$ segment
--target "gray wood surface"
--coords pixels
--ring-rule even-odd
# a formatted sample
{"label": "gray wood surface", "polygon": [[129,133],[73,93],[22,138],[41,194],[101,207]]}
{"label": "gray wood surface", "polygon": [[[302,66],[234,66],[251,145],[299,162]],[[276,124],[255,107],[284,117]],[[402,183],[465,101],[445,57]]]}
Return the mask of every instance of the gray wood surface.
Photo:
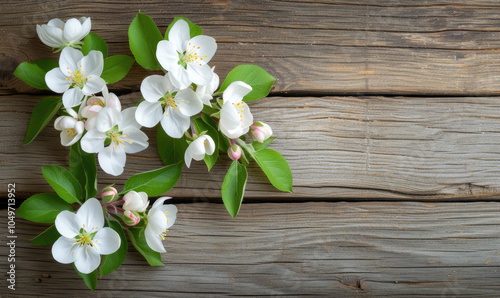
{"label": "gray wood surface", "polygon": [[[56,17],[64,19],[81,15],[92,16],[93,31],[103,37],[110,45],[110,54],[130,54],[127,34],[128,26],[139,9],[154,18],[163,33],[174,16],[185,16],[201,26],[206,34],[216,38],[219,46],[211,65],[224,77],[236,65],[250,63],[262,66],[278,79],[273,91],[287,93],[327,93],[358,92],[402,94],[500,94],[500,55],[498,49],[500,42],[499,6],[497,1],[321,1],[273,1],[269,0],[247,1],[184,1],[180,2],[148,1],[84,1],[51,1],[25,0],[21,1],[3,1],[0,22],[0,94],[30,93],[35,91],[13,76],[12,72],[19,63],[49,57],[58,58],[36,38],[35,25]],[[151,73],[136,65],[130,75],[123,81],[111,87],[117,90],[137,89],[142,79]]]}
{"label": "gray wood surface", "polygon": [[[249,104],[256,120],[263,120],[272,126],[277,137],[271,147],[281,152],[289,161],[294,177],[294,194],[276,192],[256,166],[251,166],[246,198],[289,197],[296,199],[320,199],[460,200],[497,200],[500,188],[500,120],[500,103],[497,98],[484,97],[478,98],[457,97],[452,98],[324,97],[273,97]],[[0,108],[0,126],[5,130],[0,137],[0,157],[3,183],[17,182],[19,195],[25,197],[35,193],[52,191],[41,175],[41,166],[51,164],[67,167],[69,150],[60,145],[59,132],[48,126],[32,144],[21,146],[31,110],[39,97],[3,96]],[[185,168],[183,175],[175,188],[169,194],[178,197],[220,198],[220,187],[230,160],[226,158],[208,173],[204,162],[194,162],[190,169]],[[102,186],[115,183],[120,187],[133,174],[158,168],[162,166],[156,150],[154,129],[144,129],[150,136],[151,145],[146,151],[128,156],[124,174],[116,178],[100,171],[98,180]],[[124,107],[133,105],[140,97],[140,92],[122,97]],[[0,195],[6,196],[7,189],[0,189]]]}
{"label": "gray wood surface", "polygon": [[[194,295],[218,297],[232,295],[270,296],[301,295],[346,297],[396,295],[402,297],[427,295],[437,297],[470,297],[474,295],[498,296],[500,271],[500,251],[499,247],[500,203],[398,203],[386,202],[324,203],[265,204],[245,204],[236,220],[230,219],[222,204],[203,203],[179,205],[178,219],[168,233],[165,245],[168,253],[163,256],[165,267],[149,267],[139,254],[132,249],[123,267],[98,281],[98,291],[91,295],[70,266],[53,262],[49,246],[36,247],[27,241],[43,230],[41,226],[18,219],[16,225],[16,267],[17,297],[32,295],[48,297],[80,297],[116,297],[120,295],[139,297],[189,296]],[[0,211],[0,225],[7,227],[6,212]],[[0,231],[0,238],[6,239],[6,228]],[[1,257],[0,266],[5,269],[6,258]],[[6,255],[6,248],[0,245],[0,255]]]}

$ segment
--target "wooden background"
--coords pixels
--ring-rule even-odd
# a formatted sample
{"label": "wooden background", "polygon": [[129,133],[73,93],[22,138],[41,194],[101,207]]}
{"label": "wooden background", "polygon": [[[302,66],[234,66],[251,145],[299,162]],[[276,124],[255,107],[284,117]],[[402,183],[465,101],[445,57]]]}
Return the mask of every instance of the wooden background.
{"label": "wooden background", "polygon": [[[51,191],[41,175],[41,165],[68,165],[68,150],[60,146],[58,133],[49,125],[31,145],[22,146],[29,117],[37,101],[51,93],[34,90],[11,74],[19,63],[47,57],[58,59],[36,36],[35,26],[53,18],[92,17],[92,30],[107,41],[110,54],[129,54],[127,28],[139,9],[153,18],[163,33],[175,15],[187,17],[216,39],[219,47],[211,64],[222,79],[236,65],[250,63],[263,67],[278,79],[269,97],[249,105],[256,119],[269,123],[278,137],[272,146],[288,159],[294,176],[294,194],[276,192],[255,166],[251,166],[244,204],[237,219],[231,220],[220,201],[220,186],[229,163],[227,158],[208,173],[202,162],[185,171],[176,187],[168,194],[176,197],[180,215],[165,244],[168,252],[162,257],[166,267],[152,268],[133,250],[121,268],[100,280],[96,292],[90,293],[69,265],[57,264],[52,258],[49,246],[37,247],[27,242],[44,228],[17,218],[16,276],[17,291],[8,291],[4,272],[0,287],[0,296],[113,297],[120,295],[162,297],[166,294],[189,296],[257,295],[262,296],[304,295],[321,296],[450,296],[500,296],[500,3],[486,0],[372,1],[263,1],[53,1],[0,1],[0,134],[1,198],[6,198],[8,183],[16,183],[18,203],[35,193]],[[119,189],[130,175],[162,166],[155,151],[154,130],[145,129],[151,138],[150,149],[128,157],[125,173],[117,178],[99,172],[100,186],[116,182]],[[126,108],[141,98],[138,92],[141,80],[152,73],[135,64],[126,79],[109,87],[120,96]],[[5,243],[7,228],[6,210],[0,210],[0,240]],[[8,247],[0,245],[0,269],[6,272]]]}

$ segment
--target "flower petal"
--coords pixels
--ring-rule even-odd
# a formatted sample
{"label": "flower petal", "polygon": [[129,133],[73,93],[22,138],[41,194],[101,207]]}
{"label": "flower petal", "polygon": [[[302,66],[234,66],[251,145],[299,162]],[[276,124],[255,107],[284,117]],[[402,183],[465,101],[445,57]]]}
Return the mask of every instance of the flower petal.
{"label": "flower petal", "polygon": [[57,216],[55,220],[55,224],[56,228],[61,235],[67,238],[73,238],[78,235],[81,225],[78,218],[75,213],[65,210],[60,212]]}
{"label": "flower petal", "polygon": [[73,252],[76,247],[75,248],[73,244],[75,241],[75,239],[72,239],[61,236],[56,241],[53,245],[51,250],[53,257],[57,262],[65,264],[73,263],[74,261],[74,256]]}
{"label": "flower petal", "polygon": [[168,37],[168,41],[172,42],[175,45],[177,52],[182,53],[186,50],[186,45],[190,38],[190,30],[189,26],[187,22],[181,19],[174,24],[169,32]]}
{"label": "flower petal", "polygon": [[125,129],[130,129],[132,128],[139,129],[143,126],[137,122],[135,118],[137,107],[130,107],[120,112],[122,115],[122,121],[119,125],[120,129],[124,130]]}
{"label": "flower petal", "polygon": [[163,115],[163,111],[160,102],[156,102],[152,103],[147,101],[143,101],[138,106],[135,114],[135,118],[138,123],[143,126],[148,127],[153,127],[159,123]]}
{"label": "flower petal", "polygon": [[83,228],[89,233],[96,232],[104,226],[104,221],[103,210],[101,205],[98,200],[94,198],[89,198],[78,210],[76,215]]}
{"label": "flower petal", "polygon": [[204,59],[200,61],[200,63],[205,64],[209,62],[214,55],[217,49],[217,45],[215,39],[209,36],[203,35],[193,37],[190,41],[189,39],[189,43],[195,47],[196,51],[198,57],[202,57]]}
{"label": "flower petal", "polygon": [[174,205],[168,204],[170,205],[165,205],[161,206],[161,209],[162,211],[165,215],[167,219],[167,223],[166,228],[167,229],[174,225],[176,218],[177,211],[177,207]]}
{"label": "flower petal", "polygon": [[152,209],[155,208],[161,207],[167,199],[168,200],[173,198],[171,197],[161,197],[157,199],[152,206]]}
{"label": "flower petal", "polygon": [[61,20],[58,18],[53,18],[55,19],[51,19],[47,24],[49,26],[55,27],[57,28],[64,29],[64,27],[65,23]]}
{"label": "flower petal", "polygon": [[70,81],[68,81],[66,76],[63,74],[59,68],[54,68],[46,73],[45,77],[45,81],[48,87],[53,91],[57,93],[62,93],[66,91],[69,87],[71,85]]}
{"label": "flower petal", "polygon": [[63,32],[64,39],[69,43],[73,43],[80,40],[78,38],[81,36],[82,26],[81,22],[78,20],[74,18],[68,20],[65,24]]}
{"label": "flower petal", "polygon": [[79,19],[80,23],[82,23],[82,28],[80,32],[80,35],[78,39],[79,40],[83,39],[90,31],[91,29],[91,19],[90,17],[86,18],[87,17],[83,17]]}
{"label": "flower petal", "polygon": [[182,90],[187,88],[191,85],[192,81],[189,79],[188,74],[186,69],[179,65],[178,65],[170,70],[169,70],[168,74],[167,74],[171,82],[178,88]]}
{"label": "flower petal", "polygon": [[100,132],[96,129],[91,129],[84,135],[81,141],[81,146],[82,150],[88,153],[97,153],[104,149],[104,145],[105,139],[108,137],[102,132]]}
{"label": "flower petal", "polygon": [[152,75],[147,77],[142,81],[140,89],[143,96],[146,101],[151,102],[156,102],[165,95],[166,92],[171,91],[168,85],[169,81],[164,76],[156,75]]}
{"label": "flower petal", "polygon": [[253,124],[253,116],[250,111],[249,107],[245,102],[241,102],[242,110],[242,114],[240,114],[244,117],[241,117],[242,123],[241,121],[241,126],[244,127],[248,127]]}
{"label": "flower petal", "polygon": [[207,85],[211,83],[212,79],[213,73],[211,69],[207,64],[203,65],[192,63],[187,63],[187,72],[189,80],[190,80],[194,83],[200,85]]}
{"label": "flower petal", "polygon": [[61,141],[61,145],[66,146],[70,146],[77,142],[81,137],[83,135],[80,133],[76,133],[76,135],[73,131],[69,130],[62,130],[60,134]]}
{"label": "flower petal", "polygon": [[105,172],[111,175],[117,176],[123,173],[124,168],[126,161],[126,154],[123,147],[119,146],[115,146],[112,142],[112,144],[100,151],[98,155],[98,158],[100,166]]}
{"label": "flower petal", "polygon": [[84,57],[80,60],[80,64],[78,66],[84,78],[85,77],[94,76],[98,77],[102,74],[104,63],[103,52],[95,50],[91,50],[88,55]]}
{"label": "flower petal", "polygon": [[42,42],[48,46],[55,48],[58,48],[64,45],[63,34],[62,28],[58,28],[46,25],[37,25],[36,29],[39,37]]}
{"label": "flower petal", "polygon": [[164,247],[160,237],[159,238],[159,234],[155,234],[152,230],[149,225],[148,225],[145,230],[145,235],[146,241],[149,247],[153,250],[160,253],[165,253],[166,251]]}
{"label": "flower petal", "polygon": [[189,147],[185,150],[184,159],[185,163],[188,168],[190,168],[191,163],[193,158],[191,151],[190,149],[189,151]]}
{"label": "flower petal", "polygon": [[[118,97],[113,93],[108,93],[108,94],[104,96],[105,106],[108,107],[112,107],[118,110],[119,111],[121,111],[121,103]],[[104,93],[104,88],[103,91]]]}
{"label": "flower petal", "polygon": [[212,155],[214,153],[215,149],[215,144],[213,140],[209,135],[202,136],[205,137],[204,145],[205,149],[205,153],[208,155]]}
{"label": "flower petal", "polygon": [[223,93],[223,97],[224,103],[229,102],[235,104],[242,101],[244,97],[245,96],[252,91],[252,87],[246,83],[241,81],[236,81],[231,83]]}
{"label": "flower petal", "polygon": [[116,125],[120,124],[122,121],[122,115],[120,112],[113,108],[108,107],[104,107],[99,113],[97,117],[97,121],[96,126],[97,130],[101,131],[102,132],[106,132],[112,128]]}
{"label": "flower petal", "polygon": [[190,125],[190,117],[184,115],[178,111],[174,110],[170,107],[168,107],[164,115],[161,120],[161,124],[163,128],[168,135],[173,138],[181,138]]}
{"label": "flower petal", "polygon": [[141,131],[136,128],[130,127],[132,128],[124,129],[123,132],[123,136],[127,135],[127,136],[123,138],[131,143],[126,144],[124,143],[125,146],[124,149],[126,153],[136,153],[142,151],[148,147],[149,145],[148,141],[148,137],[145,133]]}
{"label": "flower petal", "polygon": [[103,78],[91,76],[93,77],[89,77],[84,86],[82,90],[81,90],[83,94],[88,95],[92,95],[99,92],[103,90],[106,85],[106,83]]}
{"label": "flower petal", "polygon": [[176,45],[172,41],[163,40],[158,43],[156,53],[157,60],[164,69],[170,72],[175,68],[180,66],[178,64],[179,56]]}
{"label": "flower petal", "polygon": [[106,255],[111,254],[115,252],[120,248],[121,242],[120,237],[117,232],[112,229],[108,227],[104,227],[97,232],[94,237],[92,241],[97,250],[100,255]]}
{"label": "flower petal", "polygon": [[74,264],[78,271],[82,273],[87,274],[92,273],[100,264],[101,258],[96,248],[88,245],[87,246],[79,247],[75,250],[75,259]]}
{"label": "flower petal", "polygon": [[180,91],[176,94],[175,98],[175,102],[179,109],[179,112],[188,117],[192,116],[199,113],[203,108],[203,103],[198,96],[192,89],[188,88]]}
{"label": "flower petal", "polygon": [[72,107],[80,105],[84,96],[84,95],[79,88],[72,88],[67,90],[63,93],[62,100],[63,104],[66,109],[68,109]]}
{"label": "flower petal", "polygon": [[73,73],[75,72],[78,66],[78,62],[84,57],[81,51],[78,50],[70,47],[65,47],[61,52],[60,58],[59,61],[59,67],[62,73],[69,77]]}
{"label": "flower petal", "polygon": [[148,225],[155,234],[158,235],[162,233],[166,230],[167,221],[166,220],[166,216],[161,209],[162,208],[152,208],[148,213],[148,218],[147,216],[148,224]]}

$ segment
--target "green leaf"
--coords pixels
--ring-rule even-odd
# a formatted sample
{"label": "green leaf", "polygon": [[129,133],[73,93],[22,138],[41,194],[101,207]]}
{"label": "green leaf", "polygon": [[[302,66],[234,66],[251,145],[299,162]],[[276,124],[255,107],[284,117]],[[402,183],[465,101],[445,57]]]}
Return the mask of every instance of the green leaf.
{"label": "green leaf", "polygon": [[283,156],[279,152],[269,149],[262,149],[262,150],[253,152],[252,156],[264,172],[273,186],[282,191],[292,192],[292,186],[293,180],[291,171],[289,166],[287,162]]}
{"label": "green leaf", "polygon": [[246,184],[247,180],[247,172],[246,167],[242,165],[237,161],[235,159],[231,165],[226,175],[221,188],[222,198],[225,206],[232,218],[236,217],[240,209],[244,194]]}
{"label": "green leaf", "polygon": [[127,230],[130,240],[135,248],[136,248],[138,252],[142,254],[149,264],[151,266],[164,266],[161,260],[161,254],[157,252],[152,250],[147,244],[144,232],[145,230],[144,226],[140,227],[131,227]]}
{"label": "green leaf", "polygon": [[118,268],[124,261],[127,254],[128,248],[128,243],[125,234],[121,225],[118,221],[114,220],[109,220],[109,226],[119,234],[121,240],[121,244],[118,250],[112,254],[103,256],[103,260],[100,269],[100,276],[102,277],[112,272]]}
{"label": "green leaf", "polygon": [[158,196],[163,194],[171,189],[177,182],[181,174],[182,168],[182,162],[171,165],[155,170],[134,175],[127,180],[124,187],[123,191],[120,193],[125,194],[132,190],[138,192],[146,192],[150,196]]}
{"label": "green leaf", "polygon": [[60,212],[64,210],[73,211],[72,207],[57,195],[48,193],[43,193],[41,194],[37,194],[32,196],[22,203],[16,213],[19,216],[27,220],[35,222],[44,223],[54,223],[56,217]]}
{"label": "green leaf", "polygon": [[92,273],[86,274],[82,273],[78,271],[74,264],[73,263],[73,268],[84,281],[87,287],[93,291],[95,290],[97,285],[97,281],[98,273],[97,274],[98,269],[94,270]]}
{"label": "green leaf", "polygon": [[243,101],[247,102],[256,100],[267,96],[270,92],[271,88],[275,81],[275,78],[268,73],[262,68],[258,66],[254,65],[239,65],[229,72],[218,93],[222,93],[233,82],[238,81],[242,81],[248,84],[252,87],[252,91],[243,98]]}
{"label": "green leaf", "polygon": [[80,141],[71,146],[70,153],[70,160],[69,165],[71,174],[75,177],[85,191],[85,198],[88,199],[96,196],[97,192],[97,171],[96,166],[95,155],[91,153],[84,152],[81,148]]}
{"label": "green leaf", "polygon": [[252,143],[252,147],[253,147],[255,151],[259,151],[264,149],[268,147],[276,137],[272,136],[270,137],[262,143],[261,143],[257,141],[253,141]]}
{"label": "green leaf", "polygon": [[54,165],[42,167],[42,174],[46,180],[60,197],[67,202],[71,204],[76,202],[81,203],[81,201],[84,197],[83,189],[78,181],[69,171],[62,167]]}
{"label": "green leaf", "polygon": [[[193,121],[195,128],[198,133],[200,133],[204,131],[207,131],[207,135],[209,135],[213,140],[215,144],[215,149],[213,154],[211,155],[205,155],[204,160],[207,166],[209,172],[217,160],[219,155],[219,135],[217,129],[215,129],[210,125],[206,123],[203,119],[197,119]],[[205,115],[207,114],[202,114]]]}
{"label": "green leaf", "polygon": [[114,55],[116,56],[107,57],[104,61],[104,67],[101,76],[106,82],[107,84],[111,84],[119,81],[123,79],[127,75],[131,68],[135,60],[131,57],[126,55]]}
{"label": "green leaf", "polygon": [[94,33],[89,33],[85,38],[81,49],[82,53],[86,56],[91,50],[95,50],[103,52],[102,53],[104,58],[106,58],[108,54],[108,48],[106,42],[98,35]]}
{"label": "green leaf", "polygon": [[46,245],[54,243],[61,235],[60,235],[55,226],[56,225],[51,225],[50,227],[36,237],[29,240],[32,244],[37,245]]}
{"label": "green leaf", "polygon": [[24,142],[25,145],[33,141],[36,137],[43,129],[59,110],[62,106],[62,102],[61,98],[51,97],[45,97],[38,102],[33,111],[31,115],[27,130],[26,135]]}
{"label": "green leaf", "polygon": [[29,85],[34,87],[40,89],[50,90],[46,84],[45,77],[46,73],[54,68],[58,67],[58,62],[50,59],[41,59],[30,63],[28,62],[24,62],[19,65],[14,72],[14,75]]}
{"label": "green leaf", "polygon": [[185,135],[178,139],[168,136],[159,124],[157,127],[157,147],[159,155],[165,165],[169,165],[178,163],[184,161],[184,155],[186,150],[188,146]]}
{"label": "green leaf", "polygon": [[202,28],[197,25],[193,23],[188,19],[183,17],[175,17],[173,22],[169,25],[166,31],[164,39],[167,40],[168,40],[168,35],[171,29],[176,22],[182,19],[188,23],[190,31],[190,38],[192,38],[199,35],[202,35]]}
{"label": "green leaf", "polygon": [[156,50],[158,42],[163,39],[161,34],[154,22],[149,16],[148,16],[139,12],[138,13],[130,25],[128,32],[129,41],[129,45],[137,63],[146,69],[153,70],[159,70],[161,67],[156,58]]}

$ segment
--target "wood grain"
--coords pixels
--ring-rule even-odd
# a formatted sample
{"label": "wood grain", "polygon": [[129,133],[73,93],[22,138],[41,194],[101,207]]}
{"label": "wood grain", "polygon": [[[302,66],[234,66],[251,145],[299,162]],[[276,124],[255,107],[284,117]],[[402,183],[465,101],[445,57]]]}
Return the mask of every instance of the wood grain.
{"label": "wood grain", "polygon": [[[34,27],[56,17],[64,19],[85,15],[92,18],[94,32],[102,36],[110,45],[110,54],[130,54],[127,34],[128,26],[139,9],[153,17],[163,33],[174,16],[185,16],[201,26],[206,34],[215,37],[218,42],[218,50],[211,63],[222,78],[234,67],[240,64],[250,63],[262,66],[278,79],[273,91],[292,94],[307,93],[333,94],[359,92],[378,94],[496,94],[500,93],[500,45],[498,16],[500,9],[496,1],[431,1],[402,3],[398,1],[275,1],[269,0],[247,1],[184,1],[180,2],[150,1],[130,1],[125,5],[120,1],[80,1],[49,2],[26,0],[17,2],[2,1],[0,25],[0,94],[32,93],[36,91],[13,76],[12,72],[19,63],[49,57],[57,60],[58,54],[51,54],[49,49],[38,40]],[[135,65],[126,80],[109,87],[122,91],[137,90],[143,78],[152,73]]]}
{"label": "wood grain", "polygon": [[[152,297],[201,295],[215,296],[244,295],[259,296],[302,295],[343,297],[396,295],[400,297],[419,296],[447,297],[496,296],[500,290],[500,256],[499,247],[500,203],[445,203],[427,204],[410,202],[402,203],[386,202],[269,204],[244,204],[238,219],[231,220],[221,204],[204,203],[179,205],[178,220],[168,233],[165,243],[167,253],[162,257],[166,267],[150,267],[132,247],[124,264],[115,272],[101,279],[94,297],[114,297],[125,294]],[[36,247],[27,241],[43,230],[42,226],[16,219],[16,296],[62,297],[71,293],[72,297],[87,297],[90,293],[70,266],[57,263],[51,257],[50,246]],[[7,227],[6,212],[1,210],[0,225]],[[3,280],[1,292],[11,297],[12,292],[6,290]],[[0,268],[6,268],[7,258],[1,257]],[[7,256],[7,247],[1,245],[0,255]],[[0,237],[6,239],[7,228],[0,230]]]}
{"label": "wood grain", "polygon": [[[251,165],[245,198],[327,199],[454,200],[498,200],[500,192],[499,170],[500,166],[500,104],[498,98],[490,97],[475,98],[339,97],[273,97],[250,103],[255,119],[271,124],[277,138],[271,147],[281,152],[289,162],[294,176],[294,194],[275,191],[255,165]],[[36,193],[52,191],[41,175],[41,166],[53,164],[68,167],[68,148],[60,146],[59,133],[51,127],[46,128],[32,144],[21,146],[31,111],[39,96],[1,96],[0,115],[0,126],[3,130],[0,140],[1,183],[17,183],[20,198]],[[220,197],[220,187],[229,164],[227,156],[208,174],[203,162],[194,162],[190,170],[186,168],[178,184],[169,194],[176,197],[196,197],[201,200]],[[114,183],[121,189],[126,179],[134,174],[155,169],[163,166],[156,154],[155,129],[143,129],[150,135],[150,146],[146,151],[128,156],[124,174],[116,178],[100,171],[99,180],[101,186]],[[139,92],[121,97],[124,107],[132,106],[140,97]],[[6,189],[0,189],[0,195],[6,196]]]}

